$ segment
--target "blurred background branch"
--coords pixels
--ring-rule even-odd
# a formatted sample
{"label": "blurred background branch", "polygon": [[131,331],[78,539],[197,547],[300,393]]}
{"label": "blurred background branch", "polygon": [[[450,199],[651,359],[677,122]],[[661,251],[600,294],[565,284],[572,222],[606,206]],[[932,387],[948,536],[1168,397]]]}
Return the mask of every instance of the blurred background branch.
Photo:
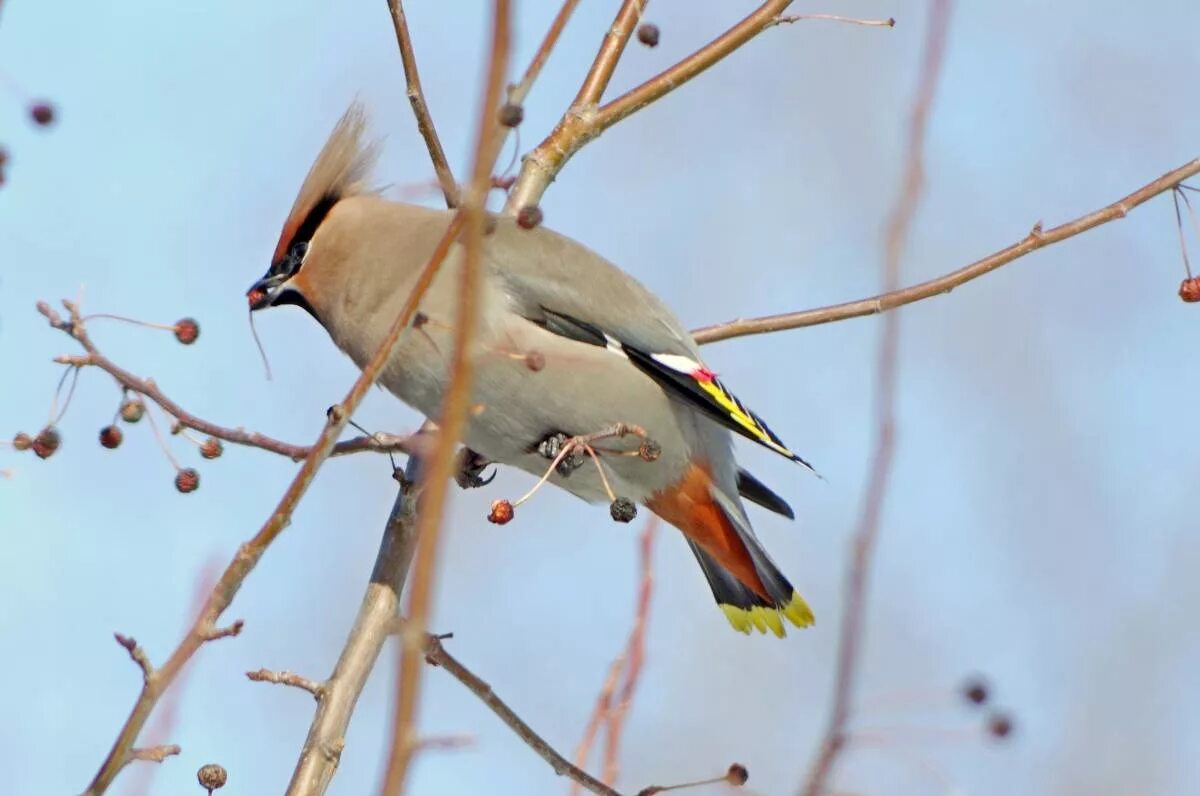
{"label": "blurred background branch", "polygon": [[[887,313],[882,326],[875,377],[875,439],[859,522],[851,540],[838,645],[836,673],[829,721],[815,761],[802,791],[804,796],[821,796],[828,790],[834,764],[844,745],[859,668],[872,562],[889,485],[896,442],[896,391],[899,343],[899,313]],[[883,286],[886,293],[899,289],[901,265],[913,219],[918,209],[925,178],[924,156],[927,130],[946,49],[947,32],[952,6],[951,0],[932,0],[928,13],[927,29],[918,87],[911,106],[902,184],[886,226],[883,250]]]}

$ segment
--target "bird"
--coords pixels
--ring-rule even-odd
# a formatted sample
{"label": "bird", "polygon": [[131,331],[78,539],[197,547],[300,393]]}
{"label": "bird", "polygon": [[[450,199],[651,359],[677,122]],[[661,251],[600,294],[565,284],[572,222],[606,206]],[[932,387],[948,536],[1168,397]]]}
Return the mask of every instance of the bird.
{"label": "bird", "polygon": [[[785,621],[801,629],[815,623],[809,605],[775,564],[752,529],[743,499],[793,520],[789,504],[735,462],[732,436],[739,434],[800,465],[808,466],[704,364],[697,344],[664,302],[624,271],[580,243],[540,225],[528,229],[509,216],[492,215],[485,238],[479,316],[473,350],[472,407],[462,442],[479,460],[524,470],[591,503],[609,501],[615,519],[619,502],[640,504],[683,533],[727,621],[737,630],[786,636]],[[456,212],[389,200],[368,184],[379,143],[366,140],[366,111],[356,100],[338,121],[310,169],[285,220],[267,272],[246,291],[251,312],[294,304],[325,328],[335,345],[361,369],[379,348],[422,270],[451,224]],[[448,385],[463,244],[456,241],[378,379],[379,385],[426,417],[437,417]]]}

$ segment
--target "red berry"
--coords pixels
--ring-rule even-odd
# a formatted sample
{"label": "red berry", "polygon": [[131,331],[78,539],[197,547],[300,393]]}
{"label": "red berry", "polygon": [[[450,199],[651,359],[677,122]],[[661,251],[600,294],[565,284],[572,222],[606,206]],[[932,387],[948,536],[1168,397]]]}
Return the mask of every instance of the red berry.
{"label": "red berry", "polygon": [[507,103],[500,108],[499,119],[501,124],[506,127],[512,128],[520,125],[523,120],[524,113],[522,105],[511,103]]}
{"label": "red berry", "polygon": [[513,519],[514,513],[514,506],[507,500],[500,499],[493,502],[491,506],[491,510],[488,516],[488,520],[495,524],[502,525],[507,523]]}
{"label": "red berry", "polygon": [[199,474],[194,468],[182,468],[177,472],[174,483],[177,490],[182,493],[189,493],[195,491],[199,485]]}
{"label": "red berry", "polygon": [[56,452],[61,444],[61,437],[58,431],[53,427],[45,427],[34,439],[32,445],[32,449],[39,458],[44,459],[48,458]]}
{"label": "red berry", "polygon": [[1182,281],[1179,290],[1179,295],[1182,300],[1189,303],[1200,302],[1200,277],[1191,277]]}
{"label": "red berry", "polygon": [[112,424],[101,429],[99,433],[99,441],[102,446],[109,449],[114,449],[120,446],[123,440],[123,434],[119,427]]}
{"label": "red berry", "polygon": [[247,298],[250,310],[255,310],[260,308],[266,303],[267,293],[259,288],[253,288],[247,292]]}
{"label": "red berry", "polygon": [[29,108],[29,112],[32,119],[38,126],[47,126],[54,122],[55,118],[55,112],[54,108],[49,102],[43,101],[39,101],[32,104]]}
{"label": "red berry", "polygon": [[12,443],[13,448],[18,451],[25,451],[29,449],[33,446],[33,439],[27,433],[21,432],[14,436]]}
{"label": "red berry", "polygon": [[0,146],[0,167],[4,166],[8,160],[8,152],[6,148]]}
{"label": "red berry", "polygon": [[987,726],[989,734],[998,739],[1003,739],[1008,737],[1013,731],[1013,725],[1012,720],[1007,714],[999,713],[995,713],[989,718]]}
{"label": "red berry", "polygon": [[518,212],[517,217],[517,225],[526,230],[532,229],[538,226],[542,223],[544,216],[542,211],[538,205],[530,205],[521,208]]}
{"label": "red berry", "polygon": [[989,698],[989,690],[986,683],[980,678],[973,678],[966,681],[961,688],[961,694],[968,702],[974,705],[981,705],[987,702]]}
{"label": "red berry", "polygon": [[658,45],[660,36],[660,32],[658,26],[651,23],[644,23],[637,28],[637,39],[644,45],[652,48]]}
{"label": "red berry", "polygon": [[198,323],[193,318],[183,318],[174,325],[174,332],[176,337],[179,342],[185,345],[190,345],[194,343],[198,337],[199,333]]}
{"label": "red berry", "polygon": [[127,399],[122,404],[120,408],[120,414],[122,419],[128,423],[136,423],[143,417],[145,409],[144,404],[138,399]]}
{"label": "red berry", "polygon": [[524,361],[526,367],[531,371],[538,372],[545,368],[545,356],[540,352],[535,350],[527,353]]}
{"label": "red berry", "polygon": [[214,437],[209,437],[200,445],[200,455],[206,459],[215,459],[221,456],[223,452],[223,446],[220,440]]}
{"label": "red berry", "polygon": [[730,765],[725,778],[727,783],[736,786],[743,786],[748,780],[748,769],[743,765],[738,763],[734,763]]}

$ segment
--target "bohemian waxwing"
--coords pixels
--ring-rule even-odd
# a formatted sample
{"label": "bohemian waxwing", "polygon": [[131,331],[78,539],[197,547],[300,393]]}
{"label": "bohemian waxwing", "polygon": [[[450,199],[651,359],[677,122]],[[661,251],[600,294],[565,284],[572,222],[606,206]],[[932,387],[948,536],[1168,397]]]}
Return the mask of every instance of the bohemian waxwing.
{"label": "bohemian waxwing", "polygon": [[[553,468],[552,483],[588,501],[610,501],[614,493],[642,504],[683,532],[729,622],[738,630],[785,633],[780,614],[801,628],[814,622],[810,608],[768,556],[752,529],[738,495],[792,519],[791,507],[734,462],[730,429],[796,462],[804,463],[702,363],[697,345],[672,312],[637,281],[582,245],[545,228],[522,229],[510,218],[498,217],[485,240],[483,281],[470,416],[463,443],[489,461],[517,467],[541,478],[550,469],[554,439],[594,434],[624,423],[638,426],[661,450],[657,458],[637,455],[642,441],[636,434],[592,442],[598,465]],[[298,304],[324,326],[336,345],[361,368],[377,350],[454,213],[386,200],[363,184],[374,159],[374,147],[363,145],[365,115],[357,103],[342,117],[310,170],[282,230],[269,270],[247,293],[252,309]],[[379,381],[392,393],[428,417],[438,416],[448,378],[462,247],[456,242]]]}

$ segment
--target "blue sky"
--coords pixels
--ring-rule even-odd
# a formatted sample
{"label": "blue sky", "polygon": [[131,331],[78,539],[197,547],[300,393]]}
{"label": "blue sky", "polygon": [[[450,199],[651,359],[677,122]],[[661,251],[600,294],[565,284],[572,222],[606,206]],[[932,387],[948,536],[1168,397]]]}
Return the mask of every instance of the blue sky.
{"label": "blue sky", "polygon": [[[862,703],[902,700],[907,708],[864,708],[855,727],[903,729],[889,745],[850,749],[836,778],[842,790],[872,793],[1064,793],[1193,792],[1200,788],[1200,711],[1196,517],[1195,310],[1174,296],[1182,272],[1170,200],[1161,197],[1122,221],[1023,260],[952,294],[903,310],[895,477],[882,528],[862,669]],[[60,121],[47,131],[30,127],[17,89],[0,92],[0,131],[11,156],[0,198],[0,427],[34,432],[44,422],[67,338],[46,328],[32,304],[84,292],[87,308],[167,322],[188,314],[201,321],[200,343],[184,349],[164,334],[96,322],[92,334],[106,353],[206,418],[308,443],[355,371],[301,311],[270,312],[259,321],[276,377],[264,380],[244,317],[244,288],[263,271],[296,189],[328,130],[354,95],[364,99],[385,142],[379,182],[411,186],[432,176],[410,115],[386,3],[74,4],[9,1],[0,18],[0,70],[8,82],[56,102]],[[920,53],[925,5],[855,2],[796,9],[898,18],[894,31],[809,23],[773,29],[714,71],[599,138],[572,161],[545,198],[546,221],[636,274],[693,325],[862,297],[878,287],[880,230],[900,174],[905,116]],[[135,696],[139,677],[110,633],[132,633],[159,662],[180,637],[205,568],[223,564],[269,513],[295,466],[259,451],[235,450],[202,467],[202,489],[182,497],[144,424],[114,453],[94,443],[120,397],[103,373],[85,372],[62,428],[64,448],[47,463],[0,448],[0,529],[9,555],[0,589],[5,721],[0,738],[11,793],[77,793],[96,769]],[[828,710],[844,560],[870,453],[870,394],[878,318],[710,346],[710,365],[828,480],[823,482],[746,444],[742,459],[797,507],[796,523],[754,512],[758,532],[818,613],[818,626],[782,641],[731,634],[677,534],[660,535],[646,669],[625,742],[622,789],[709,775],[736,759],[749,767],[751,793],[792,792],[809,762]],[[904,262],[905,283],[935,276],[1017,240],[1039,219],[1051,225],[1099,207],[1200,153],[1200,119],[1195,110],[1197,4],[972,2],[957,7],[928,148],[928,189]],[[523,492],[529,479],[505,471],[490,489],[454,496],[433,626],[454,632],[453,650],[562,750],[575,747],[608,664],[625,639],[635,594],[636,531],[563,494],[544,494],[503,529],[483,520],[490,500]],[[217,760],[230,770],[229,794],[281,792],[309,723],[313,702],[299,692],[246,682],[242,672],[264,667],[327,675],[361,597],[393,490],[386,465],[372,456],[333,461],[229,612],[247,621],[243,636],[202,650],[183,683],[170,736],[185,752],[159,768],[127,771],[114,793],[188,793],[199,765]],[[421,726],[430,733],[471,733],[471,748],[422,756],[412,793],[545,793],[566,787],[454,681],[430,670]],[[411,2],[408,10],[430,104],[457,173],[467,168],[485,33],[483,4]],[[532,146],[573,95],[616,4],[583,3],[528,102],[521,143]],[[613,88],[629,88],[718,33],[737,13],[725,3],[650,6],[662,45],[630,48]],[[372,792],[387,738],[393,657],[389,650],[362,698],[332,794]],[[948,695],[969,672],[986,672],[1018,723],[1011,744],[928,739],[919,728],[965,728],[977,721]],[[356,417],[366,427],[404,432],[420,418],[378,390]],[[519,4],[516,64],[526,63],[557,3]],[[176,456],[199,460],[175,439]]]}

